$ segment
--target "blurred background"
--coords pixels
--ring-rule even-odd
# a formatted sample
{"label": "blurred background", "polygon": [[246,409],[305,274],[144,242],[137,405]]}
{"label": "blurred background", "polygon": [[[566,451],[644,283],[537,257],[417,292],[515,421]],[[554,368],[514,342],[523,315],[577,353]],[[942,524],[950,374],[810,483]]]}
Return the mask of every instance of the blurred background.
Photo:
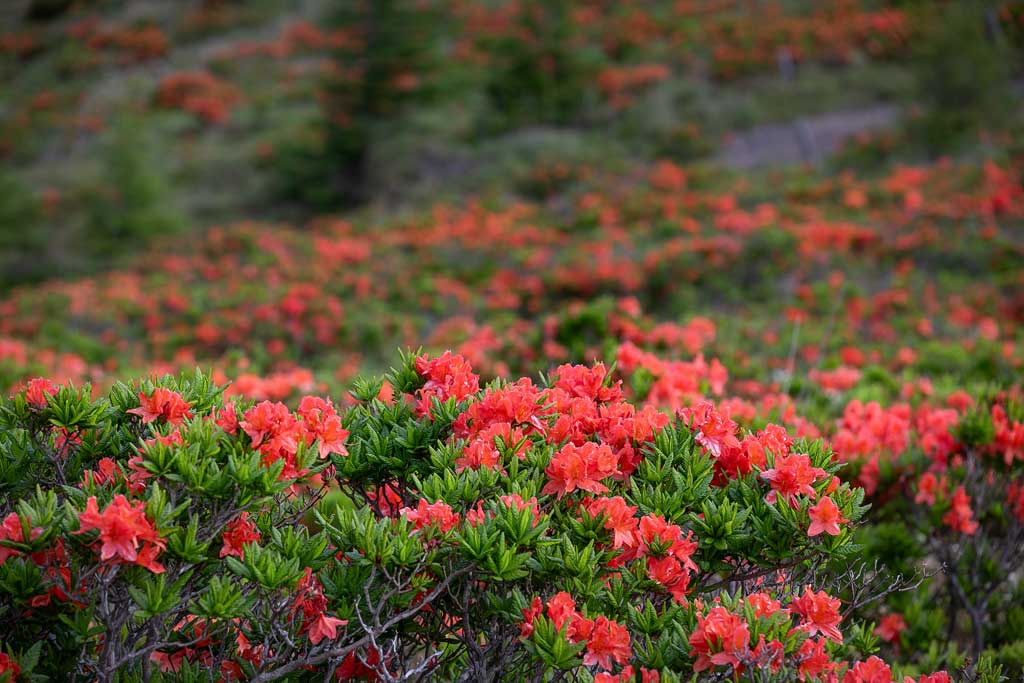
{"label": "blurred background", "polygon": [[[2,0],[0,9],[0,387],[40,375],[104,385],[133,373],[212,367],[239,392],[261,398],[344,388],[357,371],[385,370],[399,347],[458,350],[487,378],[507,372],[534,373],[561,362],[613,358],[632,342],[677,359],[705,352],[720,358],[733,378],[819,398],[824,412],[838,410],[827,392],[857,385],[851,359],[885,369],[864,380],[864,399],[895,395],[900,374],[915,371],[957,386],[1011,375],[1021,362],[1019,321],[1024,318],[1022,50],[1024,46],[1024,1],[818,0]],[[839,372],[800,384],[802,371]],[[654,380],[639,374],[637,396]]]}
{"label": "blurred background", "polygon": [[354,210],[394,212],[473,195],[533,196],[540,191],[536,170],[543,165],[552,176],[542,182],[569,184],[574,166],[612,168],[652,159],[710,163],[738,169],[805,163],[847,168],[970,154],[1015,140],[1020,118],[1024,2],[833,0],[373,0],[4,0],[0,11],[0,286],[93,273],[126,263],[155,239],[187,237],[226,222],[251,219],[302,224],[313,216]]}

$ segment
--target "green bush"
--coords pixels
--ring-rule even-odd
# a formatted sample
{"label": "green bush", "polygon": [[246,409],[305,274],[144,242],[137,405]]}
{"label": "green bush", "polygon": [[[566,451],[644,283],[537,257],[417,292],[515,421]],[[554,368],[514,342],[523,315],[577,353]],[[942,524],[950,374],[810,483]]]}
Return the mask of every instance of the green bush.
{"label": "green bush", "polygon": [[49,274],[44,262],[47,241],[44,232],[40,230],[42,219],[41,207],[28,186],[19,178],[10,173],[0,172],[0,286],[41,278]]}
{"label": "green bush", "polygon": [[[733,472],[712,455],[710,444],[739,446],[732,422],[725,441],[706,435],[724,418],[707,403],[672,420],[647,410],[635,413],[604,366],[560,366],[543,389],[526,379],[481,387],[465,358],[447,353],[437,358],[405,356],[385,379],[401,396],[379,399],[385,378],[356,380],[347,411],[318,396],[303,397],[296,412],[279,403],[229,400],[201,373],[114,385],[105,397],[93,399],[90,390],[37,379],[0,405],[0,678],[24,680],[170,681],[175,680],[440,680],[461,681],[584,680],[741,681],[775,683],[850,671],[847,681],[885,663],[861,660],[876,649],[872,627],[839,612],[859,559],[850,529],[866,513],[863,491],[832,480],[840,465],[820,442],[799,441],[756,467]],[[789,482],[798,470],[807,481],[798,492]],[[583,437],[552,436],[565,425]]]}
{"label": "green bush", "polygon": [[498,40],[487,42],[484,46],[493,63],[486,89],[491,104],[487,124],[483,126],[485,133],[531,124],[566,125],[577,121],[586,102],[593,99],[593,83],[600,57],[583,46],[571,16],[572,2],[565,0],[529,0],[519,4],[518,30],[508,32]]}
{"label": "green bush", "polygon": [[312,147],[298,146],[286,151],[285,165],[307,165],[321,176],[311,199],[320,205],[355,205],[368,200],[372,194],[370,161],[374,144],[386,132],[387,124],[402,116],[409,108],[429,102],[438,89],[439,45],[442,30],[451,19],[444,11],[444,2],[415,2],[411,0],[374,0],[370,2],[344,3],[327,20],[335,28],[352,32],[356,40],[338,49],[334,56],[335,69],[326,82],[323,108],[324,136]]}
{"label": "green bush", "polygon": [[1009,110],[1011,53],[1005,44],[987,31],[984,3],[951,2],[940,12],[932,12],[925,18],[921,14],[923,31],[915,57],[920,102],[924,109],[923,116],[911,121],[911,132],[931,155],[957,149],[981,128],[998,124]]}
{"label": "green bush", "polygon": [[75,246],[88,261],[83,267],[88,270],[95,263],[108,263],[143,246],[154,237],[180,230],[185,222],[173,203],[165,167],[158,159],[152,142],[136,120],[126,119],[117,122],[103,150],[101,171],[98,178],[80,189],[79,199],[85,216],[81,239],[77,240]]}

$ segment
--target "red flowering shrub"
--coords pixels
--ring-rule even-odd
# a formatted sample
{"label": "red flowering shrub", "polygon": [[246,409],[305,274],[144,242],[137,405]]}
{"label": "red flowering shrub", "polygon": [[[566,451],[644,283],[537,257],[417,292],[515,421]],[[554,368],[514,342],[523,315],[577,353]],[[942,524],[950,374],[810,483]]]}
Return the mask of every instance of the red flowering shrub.
{"label": "red flowering shrub", "polygon": [[120,61],[127,63],[147,61],[163,57],[168,49],[168,39],[159,27],[150,25],[111,27],[105,28],[97,27],[86,36],[86,43],[90,49],[98,51],[113,49],[120,53]]}
{"label": "red flowering shrub", "polygon": [[[0,405],[0,488],[5,492],[0,529],[0,617],[5,645],[0,674],[111,679],[192,676],[237,680],[408,679],[515,680],[570,675],[599,681],[700,679],[894,681],[891,668],[874,656],[852,609],[888,590],[872,583],[848,587],[850,568],[858,566],[852,530],[865,513],[863,492],[835,478],[840,464],[822,443],[790,438],[778,427],[748,436],[709,403],[673,416],[636,411],[604,366],[560,366],[546,384],[496,382],[482,389],[464,357],[410,357],[387,377],[397,393],[382,401],[382,381],[356,380],[350,408],[339,413],[330,400],[307,395],[294,412],[281,403],[227,400],[203,375],[114,386],[107,397],[93,400],[88,391],[38,380]],[[906,625],[890,618],[878,630],[891,641]],[[764,445],[760,451],[743,447],[750,438]]]}
{"label": "red flowering shrub", "polygon": [[163,78],[158,87],[155,97],[156,103],[161,107],[181,110],[194,115],[205,123],[222,123],[230,117],[231,110],[241,99],[241,95],[234,86],[206,71],[173,73]]}

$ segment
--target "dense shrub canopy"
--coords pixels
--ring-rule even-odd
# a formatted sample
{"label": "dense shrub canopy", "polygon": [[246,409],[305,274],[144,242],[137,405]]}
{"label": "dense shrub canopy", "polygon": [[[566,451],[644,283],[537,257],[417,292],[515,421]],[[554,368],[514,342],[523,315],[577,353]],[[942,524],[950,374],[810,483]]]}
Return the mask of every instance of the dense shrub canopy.
{"label": "dense shrub canopy", "polygon": [[[761,680],[892,681],[896,673],[874,655],[877,639],[907,627],[890,619],[872,633],[858,619],[864,606],[910,585],[912,579],[863,562],[852,534],[867,510],[863,489],[841,480],[841,462],[819,441],[794,438],[777,424],[746,432],[710,402],[667,413],[625,401],[621,383],[603,364],[559,366],[545,382],[498,380],[484,387],[465,359],[447,352],[439,357],[409,356],[385,379],[356,381],[350,409],[339,411],[330,400],[307,395],[294,411],[279,402],[226,401],[203,374],[115,385],[107,396],[93,401],[88,390],[37,379],[2,405],[0,485],[5,495],[0,541],[0,595],[9,673],[106,680],[152,679],[164,675],[256,680],[341,678],[503,680],[559,678],[682,680],[694,675]],[[949,465],[940,484],[921,478],[917,502],[931,502],[962,479],[941,517],[955,546],[988,533],[988,512],[974,508],[964,486],[977,486],[981,449],[1012,461],[1015,452],[996,453],[993,420],[981,412],[953,413],[958,428],[941,447]],[[1019,508],[973,552],[987,553],[1021,535]],[[930,683],[951,680],[942,672],[920,676]]]}

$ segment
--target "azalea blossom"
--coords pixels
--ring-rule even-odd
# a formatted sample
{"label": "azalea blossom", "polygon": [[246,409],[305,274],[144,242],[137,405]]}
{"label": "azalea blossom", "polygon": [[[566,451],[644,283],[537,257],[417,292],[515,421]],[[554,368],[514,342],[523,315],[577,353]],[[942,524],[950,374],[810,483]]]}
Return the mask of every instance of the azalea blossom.
{"label": "azalea blossom", "polygon": [[899,613],[892,613],[881,618],[874,632],[878,637],[887,642],[898,644],[900,640],[901,633],[907,629],[908,625],[903,615]]}
{"label": "azalea blossom", "polygon": [[260,534],[254,523],[250,520],[248,512],[242,512],[238,517],[230,522],[222,535],[223,544],[219,557],[234,556],[244,558],[244,545],[250,543],[258,543],[261,538]]}
{"label": "azalea blossom", "polygon": [[439,357],[432,359],[425,355],[415,359],[415,366],[418,373],[426,379],[425,385],[418,390],[416,408],[419,415],[429,415],[433,399],[437,399],[443,402],[451,398],[461,400],[479,391],[479,376],[474,373],[465,357],[447,351]]}
{"label": "azalea blossom", "polygon": [[318,445],[318,453],[320,458],[324,458],[331,454],[346,456],[348,452],[345,446],[345,442],[350,432],[342,427],[341,420],[331,401],[313,396],[306,396],[301,400],[297,413],[302,419],[302,424],[305,429],[305,440],[310,443],[315,441]]}
{"label": "azalea blossom", "polygon": [[520,627],[520,637],[529,638],[534,632],[533,621],[544,612],[558,631],[566,628],[566,636],[570,642],[586,641],[585,653],[583,662],[585,666],[597,666],[610,671],[614,662],[627,665],[632,655],[630,644],[630,636],[627,628],[600,614],[594,619],[586,618],[576,610],[575,600],[566,591],[561,591],[550,598],[545,607],[539,597],[535,597],[528,608],[522,610],[524,621]]}
{"label": "azalea blossom", "polygon": [[637,511],[636,507],[627,505],[624,499],[620,495],[611,498],[603,497],[588,500],[583,502],[583,506],[592,517],[604,516],[603,528],[613,532],[613,548],[631,548],[637,544],[636,531],[638,522],[634,516]]}
{"label": "azalea blossom", "polygon": [[602,615],[598,615],[595,619],[587,637],[586,653],[583,660],[584,667],[596,665],[606,670],[611,670],[613,661],[619,664],[627,664],[632,656],[630,645],[630,636],[626,627],[608,619]]}
{"label": "azalea blossom", "polygon": [[973,517],[973,512],[970,506],[971,500],[962,485],[957,488],[952,497],[950,510],[943,515],[943,522],[954,530],[967,535],[973,535],[978,529],[978,523]]}
{"label": "azalea blossom", "polygon": [[811,522],[807,532],[810,538],[823,532],[833,536],[840,535],[839,525],[848,521],[841,513],[838,507],[831,497],[825,496],[815,505],[808,509]]}
{"label": "azalea blossom", "polygon": [[809,638],[802,643],[798,655],[799,663],[798,674],[801,681],[807,681],[808,677],[819,678],[824,674],[834,671],[838,665],[833,661],[826,649],[826,639],[820,638],[816,639]]}
{"label": "azalea blossom", "polygon": [[566,591],[561,591],[555,595],[547,602],[546,613],[549,619],[551,619],[557,629],[561,630],[566,623],[577,616],[575,600]]}
{"label": "azalea blossom", "polygon": [[558,498],[578,490],[584,490],[597,495],[608,490],[601,480],[616,474],[618,459],[607,445],[588,442],[580,446],[567,444],[553,457],[545,471],[549,480],[542,490],[543,495],[557,494]]}
{"label": "azalea blossom", "polygon": [[769,482],[772,490],[766,497],[767,502],[773,503],[779,495],[795,509],[799,506],[796,500],[797,495],[806,495],[814,499],[816,495],[813,485],[817,479],[825,476],[825,471],[812,466],[808,454],[789,454],[776,457],[774,467],[761,473],[761,478]]}
{"label": "azalea blossom", "polygon": [[302,612],[302,625],[301,629],[307,636],[313,645],[318,645],[323,639],[334,640],[338,637],[337,628],[347,625],[347,621],[327,615],[326,610],[328,603],[319,580],[313,574],[311,569],[307,567],[303,577],[298,584],[298,590],[293,607],[293,615]]}
{"label": "azalea blossom", "polygon": [[95,495],[88,498],[85,511],[79,514],[80,529],[75,534],[83,534],[97,529],[100,533],[98,539],[101,544],[100,560],[136,564],[144,567],[155,573],[164,573],[164,567],[155,559],[166,546],[166,542],[160,536],[152,522],[145,515],[145,504],[140,501],[130,502],[120,494],[100,513]]}
{"label": "azalea blossom", "polygon": [[445,533],[459,525],[459,515],[455,513],[449,505],[442,501],[438,501],[434,503],[429,503],[424,499],[420,499],[416,508],[402,508],[401,513],[414,524],[414,529],[419,530],[429,526],[435,526]]}
{"label": "azalea blossom", "polygon": [[690,636],[691,655],[697,656],[692,669],[697,673],[717,666],[729,665],[738,673],[744,668],[741,661],[749,655],[750,634],[748,625],[741,617],[730,612],[724,607],[718,606],[713,608],[705,615],[697,614],[697,626]]}
{"label": "azalea blossom", "polygon": [[810,586],[806,586],[803,595],[792,600],[790,608],[793,613],[801,617],[801,627],[813,636],[819,633],[832,640],[841,643],[844,639],[837,626],[843,620],[839,610],[841,603],[839,599],[828,596],[824,591],[818,592],[812,591]]}
{"label": "azalea blossom", "polygon": [[693,408],[683,408],[678,413],[681,420],[692,430],[697,431],[696,440],[712,457],[719,458],[733,449],[739,449],[740,443],[736,436],[737,426],[735,422],[718,412],[710,402],[702,402]]}
{"label": "azalea blossom", "polygon": [[[28,540],[37,538],[43,533],[43,529],[36,527],[31,529],[30,534],[30,539],[26,539],[24,535],[24,531],[20,516],[16,513],[12,512],[4,518],[0,526],[0,541],[10,541],[16,543],[26,543]],[[20,555],[20,551],[6,546],[0,545],[0,565],[3,565],[8,558]]]}
{"label": "azalea blossom", "polygon": [[148,396],[143,392],[139,392],[140,407],[131,409],[125,412],[141,416],[143,423],[150,423],[161,419],[169,424],[177,426],[182,424],[184,420],[192,416],[191,407],[177,392],[159,386]]}
{"label": "azalea blossom", "polygon": [[21,672],[21,668],[18,663],[11,658],[6,652],[0,651],[0,678],[6,675],[9,675],[8,680],[13,683],[17,680],[18,676]]}
{"label": "azalea blossom", "polygon": [[780,611],[789,611],[783,609],[780,602],[771,597],[768,593],[757,592],[748,595],[745,600],[747,604],[754,608],[755,615],[759,617],[767,617]]}
{"label": "azalea blossom", "polygon": [[45,408],[47,405],[47,397],[56,394],[60,387],[50,380],[45,378],[35,378],[28,381],[25,391],[25,398],[29,405],[36,408]]}
{"label": "azalea blossom", "polygon": [[310,642],[315,646],[325,639],[333,641],[338,638],[337,631],[338,627],[346,626],[348,622],[339,618],[331,617],[323,613],[313,619],[310,623],[307,632]]}
{"label": "azalea blossom", "polygon": [[891,668],[876,656],[872,656],[866,660],[855,663],[846,673],[842,679],[842,683],[892,683],[893,680]]}

